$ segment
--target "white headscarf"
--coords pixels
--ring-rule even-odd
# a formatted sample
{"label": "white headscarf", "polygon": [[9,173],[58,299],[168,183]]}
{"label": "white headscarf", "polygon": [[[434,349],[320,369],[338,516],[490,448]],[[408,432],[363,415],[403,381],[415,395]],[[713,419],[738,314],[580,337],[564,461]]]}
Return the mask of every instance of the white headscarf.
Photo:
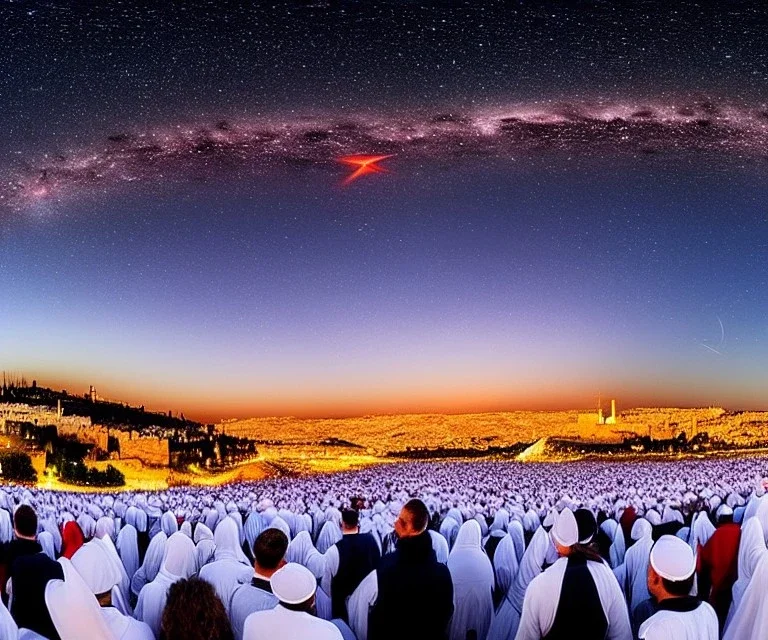
{"label": "white headscarf", "polygon": [[327,521],[323,526],[317,541],[317,550],[322,554],[326,553],[328,549],[342,539],[342,534],[339,525],[332,521]]}
{"label": "white headscarf", "polygon": [[65,581],[55,579],[48,582],[45,592],[45,600],[53,624],[62,640],[80,640],[86,638],[90,640],[117,640],[103,617],[98,602],[86,583],[74,568],[71,562],[64,557],[59,560],[63,569]]}
{"label": "white headscarf", "polygon": [[6,509],[0,509],[0,543],[6,543],[12,540],[14,535],[11,515]]}
{"label": "white headscarf", "polygon": [[311,538],[308,532],[302,531],[289,543],[285,558],[287,562],[294,562],[303,565],[312,572],[315,577],[319,579],[323,577],[325,569],[325,557],[316,549],[312,543]]}
{"label": "white headscarf", "polygon": [[172,511],[166,511],[162,516],[160,522],[160,528],[169,538],[178,531],[178,522],[175,515]]}
{"label": "white headscarf", "polygon": [[240,545],[237,525],[234,519],[228,516],[223,519],[217,526],[214,535],[215,552],[214,557],[216,561],[225,560],[230,560],[251,566]]}
{"label": "white headscarf", "polygon": [[214,542],[214,536],[210,529],[203,523],[197,523],[194,533],[194,541],[196,545],[197,567],[198,571],[214,557],[216,546]]}
{"label": "white headscarf", "polygon": [[[768,554],[763,552],[739,605],[726,628],[723,640],[765,640],[765,631],[768,627],[768,599],[766,595],[768,591]],[[750,522],[756,520],[752,518]]]}
{"label": "white headscarf", "polygon": [[494,573],[490,561],[481,546],[482,533],[479,523],[473,519],[462,524],[455,543],[449,555],[447,564],[453,582],[454,592],[454,611],[450,628],[450,640],[465,640],[468,631],[475,630],[478,638],[485,638],[493,618],[494,608],[492,594],[494,586]]}
{"label": "white headscarf", "polygon": [[165,552],[165,548],[167,541],[166,535],[161,531],[151,539],[145,554],[143,563],[133,576],[131,582],[131,590],[134,595],[138,596],[145,585],[153,581],[157,575],[161,567]]}
{"label": "white headscarf", "polygon": [[72,557],[71,563],[88,586],[91,592],[96,596],[111,591],[113,587],[119,584],[121,580],[121,574],[110,557],[101,540],[94,539],[83,545]]}
{"label": "white headscarf", "polygon": [[139,567],[139,554],[136,529],[131,525],[125,525],[120,531],[117,537],[116,548],[129,580],[131,580]]}
{"label": "white headscarf", "polygon": [[493,563],[496,586],[502,594],[506,595],[518,574],[519,566],[514,540],[511,534],[507,534],[498,544],[494,554]]}

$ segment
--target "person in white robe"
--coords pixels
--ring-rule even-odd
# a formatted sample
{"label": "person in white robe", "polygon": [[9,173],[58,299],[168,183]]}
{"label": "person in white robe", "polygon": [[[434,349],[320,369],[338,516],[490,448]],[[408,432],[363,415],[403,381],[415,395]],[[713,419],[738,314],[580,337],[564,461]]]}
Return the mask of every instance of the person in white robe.
{"label": "person in white robe", "polygon": [[322,579],[325,575],[326,563],[326,555],[322,554],[315,548],[307,531],[301,531],[289,544],[286,556],[286,561],[298,563],[308,568],[318,580]]}
{"label": "person in white robe", "polygon": [[159,633],[162,615],[167,598],[167,593],[170,586],[178,580],[192,576],[196,570],[196,557],[194,543],[183,534],[178,532],[169,537],[165,545],[165,551],[161,567],[157,575],[153,581],[143,587],[140,593],[135,611],[135,617],[147,623],[156,637]]}
{"label": "person in white robe", "polygon": [[193,534],[193,540],[196,545],[196,556],[198,573],[204,566],[214,558],[216,545],[215,545],[213,532],[203,523],[198,523]]}
{"label": "person in white robe", "polygon": [[147,584],[154,580],[160,570],[165,552],[165,547],[167,543],[167,537],[162,531],[151,539],[144,557],[144,560],[142,564],[132,577],[131,584],[131,591],[134,597],[138,597],[143,587]]}
{"label": "person in white robe", "polygon": [[93,538],[102,544],[108,555],[110,561],[113,565],[120,575],[120,581],[112,588],[112,605],[119,611],[125,615],[132,616],[133,612],[130,602],[130,580],[112,540],[107,534],[100,539]]}
{"label": "person in white robe", "polygon": [[657,603],[658,611],[640,625],[638,636],[640,640],[718,640],[719,634],[718,620],[714,609],[707,603],[689,595],[692,588],[696,565],[696,560],[689,544],[675,535],[663,535],[654,544],[650,554],[647,580],[649,591]]}
{"label": "person in white robe", "polygon": [[502,599],[505,598],[513,583],[517,575],[519,568],[514,540],[509,532],[497,545],[493,560],[493,564],[496,588]]}
{"label": "person in white robe", "polygon": [[325,554],[329,549],[342,539],[342,534],[340,526],[333,520],[324,523],[317,541],[316,549],[322,554]]}
{"label": "person in white robe", "polygon": [[56,630],[62,640],[118,640],[106,622],[96,599],[85,582],[67,558],[58,559],[63,569],[65,581],[55,579],[48,582],[45,591],[45,602]]}
{"label": "person in white robe", "polygon": [[653,544],[651,524],[643,518],[638,518],[633,524],[631,531],[631,537],[635,542],[625,553],[624,562],[613,570],[617,580],[624,593],[629,609],[630,615],[636,606],[651,597],[647,585],[647,577],[650,554]]}
{"label": "person in white robe", "polygon": [[343,640],[342,634],[335,625],[312,614],[317,581],[313,574],[306,568],[296,563],[289,563],[273,574],[270,580],[273,592],[280,603],[274,608],[253,613],[245,620],[243,640]]}
{"label": "person in white robe", "polygon": [[124,614],[112,605],[112,592],[122,579],[122,574],[115,565],[105,543],[98,539],[93,539],[78,550],[73,556],[71,562],[99,603],[104,620],[117,640],[154,640],[154,635],[146,624]]}
{"label": "person in white robe", "polygon": [[441,534],[433,530],[429,530],[429,533],[432,539],[432,547],[436,555],[437,561],[443,564],[447,564],[449,553],[449,549],[447,541]]}
{"label": "person in white robe", "polygon": [[519,520],[512,520],[508,527],[509,534],[514,542],[515,552],[518,565],[519,565],[526,549],[523,525]]}
{"label": "person in white robe", "polygon": [[37,539],[38,542],[42,548],[43,552],[52,560],[56,560],[54,545],[54,541],[53,537],[48,531],[43,531],[38,534]]}
{"label": "person in white robe", "polygon": [[447,564],[453,582],[454,610],[449,633],[450,640],[464,640],[470,631],[474,631],[477,640],[485,640],[494,613],[493,592],[495,581],[493,568],[481,545],[482,535],[481,528],[476,520],[472,519],[462,524],[454,545],[450,552]]}
{"label": "person in white robe", "polygon": [[17,640],[19,634],[19,630],[9,611],[0,598],[0,638],[11,640]]}
{"label": "person in white robe", "polygon": [[[526,592],[516,640],[539,640],[547,636],[558,621],[561,594],[573,554],[579,551],[573,547],[579,542],[578,527],[575,517],[569,508],[565,508],[555,519],[551,532],[551,537],[560,557],[553,565],[535,577],[530,583]],[[606,640],[631,640],[632,636],[628,613],[623,595],[613,573],[604,561],[588,559],[585,563],[599,600],[596,604],[600,606],[606,625]]]}
{"label": "person in white robe", "polygon": [[759,518],[753,516],[744,524],[740,540],[737,563],[737,579],[732,588],[732,601],[725,625],[725,631],[727,632],[739,608],[744,595],[760,562],[764,556],[768,555],[765,539],[765,533]]}
{"label": "person in white robe", "polygon": [[217,526],[214,536],[215,549],[213,561],[200,568],[199,577],[212,585],[223,604],[228,616],[230,613],[230,601],[235,590],[238,586],[249,582],[253,574],[253,570],[244,554],[240,545],[237,525],[234,519],[228,516],[223,519]]}
{"label": "person in white robe", "polygon": [[129,579],[129,584],[139,567],[139,556],[137,532],[133,525],[125,525],[120,530],[117,536],[116,547],[119,556]]}

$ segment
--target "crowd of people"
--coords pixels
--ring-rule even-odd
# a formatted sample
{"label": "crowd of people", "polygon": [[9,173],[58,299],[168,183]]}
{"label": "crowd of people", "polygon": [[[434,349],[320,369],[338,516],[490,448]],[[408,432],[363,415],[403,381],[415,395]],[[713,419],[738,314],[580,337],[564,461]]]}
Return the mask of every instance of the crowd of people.
{"label": "crowd of people", "polygon": [[92,640],[259,640],[263,639],[374,640],[393,638],[428,640],[528,640],[578,637],[583,639],[758,640],[768,627],[768,482],[764,458],[661,462],[526,464],[497,462],[413,463],[379,466],[353,472],[146,493],[63,493],[17,486],[0,486],[0,639]]}

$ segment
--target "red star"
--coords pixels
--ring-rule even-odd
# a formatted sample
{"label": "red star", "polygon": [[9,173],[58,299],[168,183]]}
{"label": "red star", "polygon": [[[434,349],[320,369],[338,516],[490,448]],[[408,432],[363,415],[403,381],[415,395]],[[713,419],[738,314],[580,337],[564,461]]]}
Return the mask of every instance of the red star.
{"label": "red star", "polygon": [[346,186],[361,176],[373,173],[385,173],[388,171],[382,167],[378,166],[378,163],[385,159],[392,157],[392,155],[351,155],[338,158],[339,163],[340,162],[357,168],[341,183]]}

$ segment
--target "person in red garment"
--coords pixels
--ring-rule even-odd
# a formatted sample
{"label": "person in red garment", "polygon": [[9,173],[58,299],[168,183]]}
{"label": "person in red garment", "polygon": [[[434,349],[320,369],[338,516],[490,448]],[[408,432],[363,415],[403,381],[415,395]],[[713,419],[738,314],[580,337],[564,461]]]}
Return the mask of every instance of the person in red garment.
{"label": "person in red garment", "polygon": [[716,611],[721,634],[728,612],[732,597],[732,588],[737,576],[737,564],[741,530],[740,525],[733,523],[733,510],[724,504],[717,512],[718,520],[717,528],[704,546],[699,548],[698,559],[698,589],[701,598],[707,600]]}

